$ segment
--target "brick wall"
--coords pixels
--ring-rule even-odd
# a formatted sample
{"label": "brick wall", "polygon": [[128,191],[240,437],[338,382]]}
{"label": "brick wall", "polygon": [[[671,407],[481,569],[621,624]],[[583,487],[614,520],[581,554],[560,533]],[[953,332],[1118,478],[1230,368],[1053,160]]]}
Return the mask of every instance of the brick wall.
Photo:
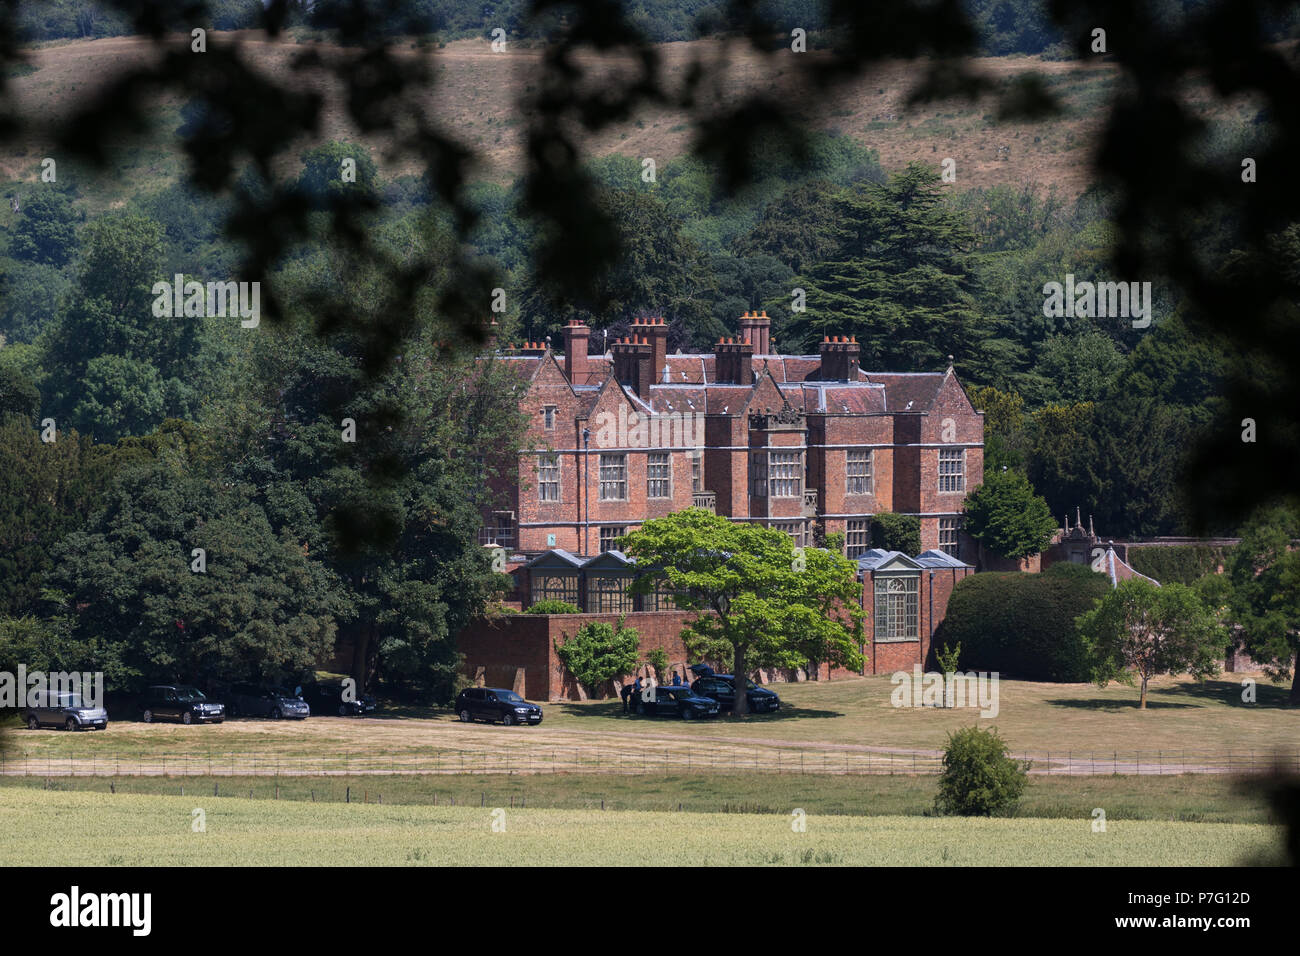
{"label": "brick wall", "polygon": [[869,571],[865,576],[863,591],[863,609],[867,616],[864,625],[867,638],[867,673],[878,674],[911,669],[916,663],[927,669],[934,665],[931,637],[946,614],[947,605],[956,582],[973,573],[973,568],[960,569],[923,569],[919,572],[918,591],[918,641],[875,641],[874,636],[874,622],[875,574]]}

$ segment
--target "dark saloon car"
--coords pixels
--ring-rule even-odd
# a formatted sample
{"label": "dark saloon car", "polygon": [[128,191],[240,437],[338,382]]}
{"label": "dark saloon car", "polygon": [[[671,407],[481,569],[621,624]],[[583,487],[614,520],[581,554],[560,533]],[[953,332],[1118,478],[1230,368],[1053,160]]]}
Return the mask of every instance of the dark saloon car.
{"label": "dark saloon car", "polygon": [[[722,710],[733,710],[735,702],[735,688],[733,675],[727,674],[711,674],[696,680],[691,686],[697,694],[717,700]],[[780,706],[780,699],[776,693],[756,685],[751,681],[746,679],[748,708],[750,713],[765,713],[777,711]]]}
{"label": "dark saloon car", "polygon": [[205,697],[203,693],[194,687],[185,685],[155,685],[148,688],[140,700],[139,705],[144,723],[151,723],[158,719],[176,720],[185,724],[210,722],[221,723],[226,715],[224,706]]}
{"label": "dark saloon car", "polygon": [[48,692],[39,694],[34,706],[27,709],[25,719],[29,729],[36,730],[43,726],[62,727],[69,731],[89,728],[101,730],[106,729],[108,718],[106,710],[102,707],[89,707],[78,694],[73,692]]}
{"label": "dark saloon car", "polygon": [[629,700],[629,707],[632,712],[652,716],[674,716],[689,720],[699,717],[717,716],[720,708],[717,701],[700,695],[687,686],[661,685],[654,688],[653,695],[655,700],[644,700],[641,694],[634,693]]}
{"label": "dark saloon car", "polygon": [[458,695],[456,701],[456,711],[460,720],[465,723],[481,720],[492,722],[500,721],[506,725],[523,724],[536,725],[541,723],[543,718],[542,707],[526,701],[512,690],[497,688],[467,688]]}
{"label": "dark saloon car", "polygon": [[226,695],[226,706],[230,716],[251,717],[268,717],[274,719],[304,719],[310,715],[310,708],[306,701],[284,688],[263,687],[247,684],[235,684]]}
{"label": "dark saloon car", "polygon": [[336,714],[340,716],[357,716],[373,713],[377,708],[377,703],[373,695],[362,694],[350,700],[345,698],[342,683],[330,683],[328,684],[310,684],[304,688],[303,697],[316,715]]}

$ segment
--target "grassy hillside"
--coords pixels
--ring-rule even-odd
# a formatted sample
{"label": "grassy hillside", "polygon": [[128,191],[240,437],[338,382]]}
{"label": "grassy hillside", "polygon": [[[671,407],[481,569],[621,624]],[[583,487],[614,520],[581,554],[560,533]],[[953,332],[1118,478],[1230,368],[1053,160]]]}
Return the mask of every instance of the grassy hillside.
{"label": "grassy hillside", "polygon": [[[996,125],[991,104],[941,103],[907,109],[906,98],[916,72],[913,63],[887,63],[821,105],[796,91],[789,91],[813,127],[842,134],[877,150],[884,168],[893,169],[917,159],[937,164],[945,157],[956,159],[958,187],[1035,183],[1075,196],[1089,185],[1089,156],[1094,145],[1102,108],[1116,89],[1117,71],[1105,62],[1068,62],[1018,56],[976,60],[975,67],[1004,83],[1030,71],[1040,72],[1065,105],[1063,115],[1031,125]],[[512,179],[520,158],[523,118],[514,107],[542,53],[517,46],[495,54],[484,40],[461,40],[433,52],[439,82],[428,103],[447,128],[487,161],[479,175],[502,182]],[[106,78],[155,56],[148,40],[122,37],[48,44],[32,52],[34,70],[12,80],[15,100],[23,111],[46,118],[64,115]],[[156,189],[178,175],[178,157],[167,142],[178,123],[179,102],[159,103],[154,144],[124,157],[96,189],[104,192],[106,201]],[[660,45],[668,76],[679,78],[694,57],[730,57],[723,100],[744,91],[776,89],[783,83],[780,53],[769,59],[713,39]],[[608,131],[590,143],[594,155],[618,153],[664,162],[688,150],[690,129],[682,116],[660,110]],[[252,34],[214,34],[211,44],[238,40],[257,67],[283,80],[289,76],[288,59],[304,47],[294,39],[271,42]],[[34,179],[44,147],[29,141],[6,144],[0,151],[0,176],[10,179]],[[325,140],[354,137],[335,91],[328,89],[322,131]],[[1243,103],[1239,109],[1221,110],[1207,118],[1222,120],[1251,116]],[[1192,102],[1207,102],[1205,90],[1188,90]],[[395,177],[415,170],[383,167],[384,176]],[[607,69],[621,69],[627,64],[608,60]]]}

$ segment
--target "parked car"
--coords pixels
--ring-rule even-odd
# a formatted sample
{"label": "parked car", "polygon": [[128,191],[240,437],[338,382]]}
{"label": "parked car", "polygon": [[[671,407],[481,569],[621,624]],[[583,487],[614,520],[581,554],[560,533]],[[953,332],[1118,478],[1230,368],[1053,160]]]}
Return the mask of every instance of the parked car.
{"label": "parked car", "polygon": [[102,707],[87,707],[79,694],[72,692],[46,692],[38,697],[36,705],[27,710],[25,717],[28,728],[34,730],[44,726],[62,727],[69,731],[89,728],[101,730],[106,729],[108,719],[106,710]]}
{"label": "parked car", "polygon": [[235,684],[226,695],[226,709],[231,716],[252,717],[268,717],[274,719],[304,719],[310,715],[310,707],[305,700],[285,688],[260,686],[249,684]]}
{"label": "parked car", "polygon": [[327,683],[325,684],[310,684],[304,688],[303,698],[307,701],[313,712],[319,715],[328,714],[336,714],[340,716],[363,715],[374,712],[377,708],[377,702],[373,695],[362,694],[351,700],[344,700],[342,683]]}
{"label": "parked car", "polygon": [[[691,686],[697,694],[717,700],[722,710],[733,710],[735,702],[735,678],[729,674],[715,674],[711,673],[696,680]],[[761,713],[774,712],[780,708],[780,700],[777,694],[765,688],[757,686],[753,681],[746,679],[748,708],[751,713]]]}
{"label": "parked car", "polygon": [[526,701],[512,690],[497,688],[467,688],[458,695],[456,701],[456,711],[461,721],[467,723],[482,719],[491,722],[500,721],[506,725],[523,724],[536,725],[542,722],[543,716],[542,707]]}
{"label": "parked car", "polygon": [[185,724],[209,722],[222,723],[227,713],[221,703],[209,700],[199,689],[186,685],[155,685],[147,688],[139,703],[143,721],[149,724],[160,718],[173,719]]}
{"label": "parked car", "polygon": [[633,694],[629,701],[629,707],[632,713],[645,714],[649,716],[676,716],[688,720],[698,717],[707,717],[716,716],[719,712],[719,704],[716,700],[696,694],[690,687],[674,685],[660,685],[654,689],[654,701],[646,701],[638,694]]}

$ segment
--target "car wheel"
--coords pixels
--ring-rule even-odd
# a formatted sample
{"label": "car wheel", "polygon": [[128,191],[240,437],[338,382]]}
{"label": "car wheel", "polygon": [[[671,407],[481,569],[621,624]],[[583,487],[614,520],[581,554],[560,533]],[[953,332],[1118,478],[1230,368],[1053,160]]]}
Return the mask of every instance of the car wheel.
{"label": "car wheel", "polygon": [[65,730],[72,732],[78,729],[77,721],[72,717],[68,717],[65,723]]}
{"label": "car wheel", "polygon": [[502,723],[507,726],[513,726],[516,721],[514,714],[511,712],[506,712],[502,719]]}
{"label": "car wheel", "polygon": [[345,705],[341,704],[338,709],[338,716],[343,717],[348,715],[348,710]]}
{"label": "car wheel", "polygon": [[182,715],[181,722],[184,724],[188,725],[192,723],[193,719],[191,712],[187,711]]}
{"label": "car wheel", "polygon": [[32,730],[37,730],[41,727],[38,719],[35,715],[31,715],[28,717],[27,724],[28,728]]}
{"label": "car wheel", "polygon": [[469,709],[464,709],[459,712],[459,718],[461,722],[468,723],[472,722],[473,719]]}
{"label": "car wheel", "polygon": [[152,723],[154,718],[153,712],[149,709],[145,709],[143,712],[142,717],[143,722],[147,723]]}
{"label": "car wheel", "polygon": [[273,710],[270,716],[275,720],[281,720],[283,715],[281,711],[278,707]]}
{"label": "car wheel", "polygon": [[687,720],[691,720],[696,717],[696,713],[693,707],[687,707],[683,709],[682,714],[683,719]]}

